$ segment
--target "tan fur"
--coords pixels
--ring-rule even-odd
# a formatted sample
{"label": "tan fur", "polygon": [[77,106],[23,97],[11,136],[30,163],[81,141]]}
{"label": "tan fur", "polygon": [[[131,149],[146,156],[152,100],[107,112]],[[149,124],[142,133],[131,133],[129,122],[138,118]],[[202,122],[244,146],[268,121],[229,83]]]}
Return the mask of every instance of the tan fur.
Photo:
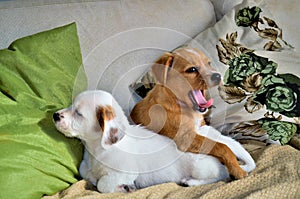
{"label": "tan fur", "polygon": [[[244,178],[247,174],[240,166],[234,153],[224,144],[213,141],[196,133],[195,128],[195,123],[196,119],[200,120],[199,125],[205,125],[204,116],[193,109],[193,105],[188,95],[189,91],[194,90],[201,90],[206,91],[208,87],[217,86],[210,79],[214,69],[210,66],[209,59],[200,51],[196,49],[189,49],[181,48],[171,53],[166,53],[158,59],[156,63],[152,66],[152,70],[158,82],[154,88],[149,92],[145,98],[135,106],[130,115],[132,120],[137,124],[141,124],[152,130],[168,137],[174,140],[180,150],[195,153],[199,153],[208,154],[216,157],[227,166],[229,173],[237,179]],[[192,73],[186,71],[192,67],[196,67],[198,72]]]}

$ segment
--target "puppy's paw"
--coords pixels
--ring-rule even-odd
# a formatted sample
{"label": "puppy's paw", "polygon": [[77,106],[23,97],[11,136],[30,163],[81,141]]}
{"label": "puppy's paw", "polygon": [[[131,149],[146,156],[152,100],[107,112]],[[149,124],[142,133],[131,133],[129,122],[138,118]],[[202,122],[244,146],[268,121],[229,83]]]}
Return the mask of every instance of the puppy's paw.
{"label": "puppy's paw", "polygon": [[196,186],[211,183],[207,181],[207,182],[204,180],[200,180],[188,178],[185,178],[181,180],[179,184],[180,185],[185,187]]}
{"label": "puppy's paw", "polygon": [[185,187],[189,187],[188,181],[190,180],[187,178],[185,178],[181,180],[178,184],[179,185]]}
{"label": "puppy's paw", "polygon": [[244,178],[248,176],[248,173],[242,169],[238,169],[240,170],[237,170],[233,173],[231,174],[233,178],[239,180],[237,179],[241,179]]}
{"label": "puppy's paw", "polygon": [[123,184],[118,186],[118,190],[119,192],[128,193],[133,192],[137,190],[135,186],[133,185],[129,185]]}

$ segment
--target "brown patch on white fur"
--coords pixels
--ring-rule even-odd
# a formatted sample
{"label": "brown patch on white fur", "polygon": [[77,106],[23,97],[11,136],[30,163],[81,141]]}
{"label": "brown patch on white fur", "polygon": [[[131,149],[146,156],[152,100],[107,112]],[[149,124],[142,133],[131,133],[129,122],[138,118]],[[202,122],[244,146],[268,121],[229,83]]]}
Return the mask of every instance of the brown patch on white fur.
{"label": "brown patch on white fur", "polygon": [[99,106],[96,111],[96,115],[103,134],[102,136],[103,142],[104,145],[109,146],[107,145],[112,145],[116,143],[123,138],[124,135],[119,130],[118,128],[110,126],[112,124],[107,124],[106,126],[106,123],[112,120],[114,120],[115,116],[115,114],[114,110],[112,106],[106,105],[108,106]]}
{"label": "brown patch on white fur", "polygon": [[116,128],[111,128],[109,132],[108,138],[106,139],[105,144],[110,145],[115,144],[120,139],[118,135],[118,129]]}
{"label": "brown patch on white fur", "polygon": [[105,125],[105,121],[113,120],[115,118],[115,114],[112,107],[110,106],[99,106],[96,111],[96,116],[100,126],[102,130],[103,131],[104,131]]}

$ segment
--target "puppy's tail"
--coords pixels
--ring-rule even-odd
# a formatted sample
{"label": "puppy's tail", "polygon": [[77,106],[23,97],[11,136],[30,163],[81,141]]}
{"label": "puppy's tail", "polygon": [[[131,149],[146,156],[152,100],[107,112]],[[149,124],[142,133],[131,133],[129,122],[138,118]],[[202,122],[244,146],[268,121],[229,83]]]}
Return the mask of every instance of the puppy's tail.
{"label": "puppy's tail", "polygon": [[245,163],[240,167],[247,172],[249,172],[253,170],[256,166],[255,162],[251,156],[240,143],[233,139],[229,137],[223,135],[217,130],[210,126],[206,126],[206,125],[199,128],[198,133],[215,141],[218,142],[225,144],[229,147],[239,160],[243,161]]}
{"label": "puppy's tail", "polygon": [[241,168],[247,172],[249,172],[255,169],[256,165],[255,162],[251,156],[245,149],[241,144],[234,140],[233,139],[231,145],[228,145],[229,147],[237,157],[237,158],[245,163],[242,166],[241,164]]}

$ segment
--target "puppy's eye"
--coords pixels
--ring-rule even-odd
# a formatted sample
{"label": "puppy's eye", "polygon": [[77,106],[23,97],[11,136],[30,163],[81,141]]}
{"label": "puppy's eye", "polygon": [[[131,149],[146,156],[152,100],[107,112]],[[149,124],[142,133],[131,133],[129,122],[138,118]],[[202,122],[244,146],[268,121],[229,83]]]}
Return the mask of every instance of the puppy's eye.
{"label": "puppy's eye", "polygon": [[75,113],[75,114],[81,117],[83,117],[83,116],[76,108]]}
{"label": "puppy's eye", "polygon": [[198,72],[198,69],[196,67],[193,67],[189,68],[184,72],[189,73],[193,73]]}

